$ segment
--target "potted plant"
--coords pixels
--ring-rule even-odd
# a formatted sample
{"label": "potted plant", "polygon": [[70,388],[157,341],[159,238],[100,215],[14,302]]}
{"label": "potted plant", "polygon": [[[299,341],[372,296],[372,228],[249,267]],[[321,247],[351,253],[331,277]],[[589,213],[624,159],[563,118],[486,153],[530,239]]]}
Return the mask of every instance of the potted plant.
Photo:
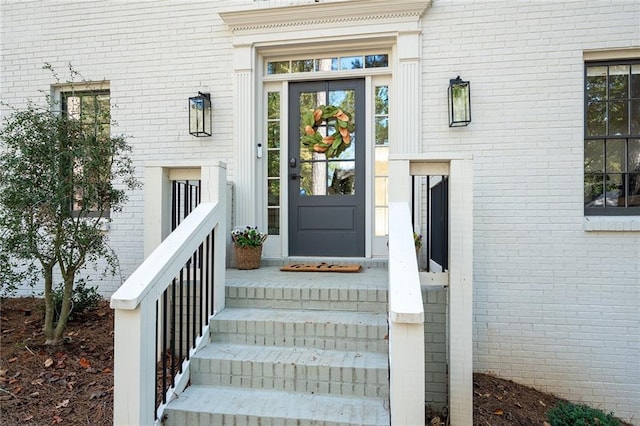
{"label": "potted plant", "polygon": [[413,233],[414,239],[414,243],[416,254],[417,255],[419,255],[419,252],[423,244],[423,236],[420,234],[415,232]]}
{"label": "potted plant", "polygon": [[267,234],[259,232],[257,227],[246,226],[244,229],[235,229],[231,231],[231,236],[234,246],[237,268],[242,270],[253,269],[258,269],[260,265],[263,244],[267,237]]}

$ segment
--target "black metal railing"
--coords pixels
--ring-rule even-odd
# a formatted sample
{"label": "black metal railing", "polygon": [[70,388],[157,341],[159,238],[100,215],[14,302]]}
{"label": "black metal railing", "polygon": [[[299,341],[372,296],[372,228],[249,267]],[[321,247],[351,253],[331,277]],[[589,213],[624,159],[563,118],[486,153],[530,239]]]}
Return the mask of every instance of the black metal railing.
{"label": "black metal railing", "polygon": [[[449,200],[448,187],[448,176],[414,176],[412,180],[412,203],[411,214],[414,227],[416,223],[416,215],[421,218],[418,222],[423,232],[424,249],[423,253],[426,271],[430,272],[431,260],[439,265],[443,271],[448,270],[448,242],[449,238],[448,227]],[[418,205],[417,199],[424,200],[422,205]],[[420,198],[416,197],[419,192]]]}
{"label": "black metal railing", "polygon": [[[195,347],[197,339],[202,336],[202,331],[213,311],[214,304],[213,295],[213,231],[189,259],[161,296],[156,302],[156,359],[158,360],[156,368],[156,393],[155,408],[167,402],[166,397],[167,391],[175,386],[175,377],[183,372],[183,362],[189,359],[191,349]],[[173,180],[172,187],[171,231],[173,232],[201,202],[201,180]]]}
{"label": "black metal railing", "polygon": [[158,360],[156,368],[156,393],[155,408],[167,402],[166,397],[167,391],[175,386],[175,379],[177,375],[183,373],[183,362],[190,359],[190,352],[196,345],[198,338],[203,337],[203,331],[214,311],[214,281],[213,277],[214,261],[214,236],[213,231],[193,254],[156,303],[156,359]]}

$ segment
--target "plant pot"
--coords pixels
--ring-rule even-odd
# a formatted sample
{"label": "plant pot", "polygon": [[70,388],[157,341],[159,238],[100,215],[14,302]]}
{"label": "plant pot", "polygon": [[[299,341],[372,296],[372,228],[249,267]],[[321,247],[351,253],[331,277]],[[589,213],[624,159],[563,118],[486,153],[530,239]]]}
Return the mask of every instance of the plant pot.
{"label": "plant pot", "polygon": [[234,246],[235,253],[236,257],[236,261],[237,269],[242,270],[258,269],[260,267],[262,250],[262,246],[252,247],[240,247]]}

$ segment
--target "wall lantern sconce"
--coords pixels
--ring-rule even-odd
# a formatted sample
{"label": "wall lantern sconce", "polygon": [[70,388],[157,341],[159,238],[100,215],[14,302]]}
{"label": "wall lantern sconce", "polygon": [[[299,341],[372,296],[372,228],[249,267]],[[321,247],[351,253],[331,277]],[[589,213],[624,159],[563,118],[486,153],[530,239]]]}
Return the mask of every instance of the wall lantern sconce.
{"label": "wall lantern sconce", "polygon": [[449,127],[456,127],[467,126],[471,122],[470,99],[470,83],[467,81],[463,81],[459,76],[455,79],[451,79],[448,90],[449,106]]}
{"label": "wall lantern sconce", "polygon": [[198,95],[189,98],[189,133],[194,136],[199,137],[212,136],[212,110],[211,106],[210,93],[206,93],[198,92]]}

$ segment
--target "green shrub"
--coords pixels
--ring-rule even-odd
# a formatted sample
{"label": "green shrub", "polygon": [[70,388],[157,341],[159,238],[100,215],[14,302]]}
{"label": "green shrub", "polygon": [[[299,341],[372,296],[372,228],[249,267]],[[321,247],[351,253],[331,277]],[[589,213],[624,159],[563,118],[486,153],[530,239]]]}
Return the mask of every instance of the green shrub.
{"label": "green shrub", "polygon": [[[90,309],[97,307],[102,298],[97,292],[96,287],[87,287],[84,280],[79,280],[74,286],[72,293],[71,301],[72,305],[69,319],[73,320],[74,316],[82,313]],[[62,306],[64,285],[61,282],[54,290],[53,298],[56,316],[56,321]]]}
{"label": "green shrub", "polygon": [[614,417],[613,413],[606,414],[600,410],[589,407],[585,405],[580,405],[569,403],[559,402],[556,406],[549,410],[546,414],[547,419],[551,426],[620,426],[619,420]]}

